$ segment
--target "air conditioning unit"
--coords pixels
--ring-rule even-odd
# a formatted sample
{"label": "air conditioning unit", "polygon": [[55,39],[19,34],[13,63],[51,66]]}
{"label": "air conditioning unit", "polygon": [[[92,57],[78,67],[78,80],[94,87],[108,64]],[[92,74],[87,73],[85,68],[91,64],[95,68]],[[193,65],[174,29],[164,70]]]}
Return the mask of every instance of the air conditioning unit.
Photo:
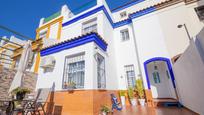
{"label": "air conditioning unit", "polygon": [[200,6],[196,8],[195,7],[196,14],[197,12],[198,18],[201,20],[199,21],[203,21],[204,19],[204,5]]}
{"label": "air conditioning unit", "polygon": [[40,67],[45,68],[54,68],[55,64],[55,60],[53,56],[49,56],[47,57],[43,57],[41,61]]}

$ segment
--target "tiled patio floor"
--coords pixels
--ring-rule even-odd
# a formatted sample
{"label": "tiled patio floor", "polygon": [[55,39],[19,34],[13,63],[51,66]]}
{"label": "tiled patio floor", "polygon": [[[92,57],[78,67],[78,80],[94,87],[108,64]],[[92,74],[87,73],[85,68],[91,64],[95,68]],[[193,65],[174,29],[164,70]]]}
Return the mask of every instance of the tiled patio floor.
{"label": "tiled patio floor", "polygon": [[120,112],[118,111],[114,111],[113,115],[196,115],[196,114],[184,108],[178,109],[180,108],[174,107],[159,107],[155,108],[149,107],[139,107],[141,106],[133,107],[129,106],[125,108],[122,108],[124,109]]}

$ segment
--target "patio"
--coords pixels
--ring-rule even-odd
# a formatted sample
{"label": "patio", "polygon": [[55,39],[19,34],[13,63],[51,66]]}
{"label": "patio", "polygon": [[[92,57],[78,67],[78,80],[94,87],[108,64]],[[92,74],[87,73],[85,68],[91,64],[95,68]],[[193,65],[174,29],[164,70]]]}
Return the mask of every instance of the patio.
{"label": "patio", "polygon": [[195,113],[188,110],[184,108],[178,109],[180,108],[174,107],[155,107],[157,108],[149,107],[140,107],[142,106],[135,107],[127,106],[126,108],[122,108],[124,109],[120,112],[118,111],[114,111],[113,115],[199,115]]}

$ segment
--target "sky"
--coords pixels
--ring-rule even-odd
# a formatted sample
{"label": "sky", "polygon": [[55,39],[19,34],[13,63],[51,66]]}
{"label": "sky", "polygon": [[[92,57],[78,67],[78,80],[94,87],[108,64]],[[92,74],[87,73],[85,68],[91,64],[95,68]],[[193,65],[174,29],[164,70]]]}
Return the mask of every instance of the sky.
{"label": "sky", "polygon": [[[84,9],[77,9],[81,6],[83,6],[88,2],[95,2],[92,0],[0,0],[0,25],[2,25],[14,30],[33,39],[35,39],[35,31],[39,24],[40,19],[43,17],[47,17],[55,13],[55,12],[60,11],[62,5],[67,4],[70,9],[74,11],[75,14],[79,13],[81,10],[83,11]],[[132,0],[106,0],[111,10],[126,3]],[[9,36],[13,33],[9,33],[1,29],[0,30],[0,36]]]}

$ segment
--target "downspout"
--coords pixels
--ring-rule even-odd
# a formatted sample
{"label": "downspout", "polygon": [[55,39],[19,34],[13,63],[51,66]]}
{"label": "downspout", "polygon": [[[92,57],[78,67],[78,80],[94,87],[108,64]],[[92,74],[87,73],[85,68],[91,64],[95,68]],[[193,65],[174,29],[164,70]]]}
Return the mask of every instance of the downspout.
{"label": "downspout", "polygon": [[134,44],[135,51],[136,55],[138,64],[137,62],[137,64],[139,72],[138,76],[140,76],[141,78],[142,74],[141,67],[140,63],[141,65],[140,60],[137,44],[136,37],[133,25],[133,23],[131,24],[133,36]]}

